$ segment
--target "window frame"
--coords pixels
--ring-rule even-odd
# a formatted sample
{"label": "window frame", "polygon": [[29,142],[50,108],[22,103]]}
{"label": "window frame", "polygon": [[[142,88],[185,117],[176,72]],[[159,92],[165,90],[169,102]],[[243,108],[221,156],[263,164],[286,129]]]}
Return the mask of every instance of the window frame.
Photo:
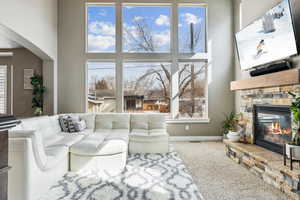
{"label": "window frame", "polygon": [[[116,112],[124,112],[124,104],[123,95],[124,91],[123,84],[123,63],[137,62],[164,62],[171,63],[171,79],[170,94],[171,98],[170,107],[171,119],[168,120],[169,123],[209,123],[210,121],[208,115],[208,64],[210,63],[209,59],[208,32],[208,8],[207,3],[200,2],[197,0],[151,0],[151,4],[148,0],[87,0],[84,7],[85,11],[85,53],[86,57],[85,76],[85,92],[86,90],[85,99],[86,99],[85,104],[86,112],[88,109],[88,105],[87,100],[88,96],[87,92],[88,84],[88,73],[87,62],[114,62],[116,67],[115,82],[116,80]],[[170,6],[170,32],[170,53],[137,53],[123,52],[123,6],[134,5],[134,4],[138,5],[151,6]],[[201,118],[176,118],[179,111],[179,98],[177,95],[179,89],[178,84],[179,76],[178,78],[179,62],[203,62],[207,63],[206,72],[206,82],[205,91],[206,95],[205,116]],[[178,36],[178,7],[183,6],[192,6],[194,5],[200,7],[205,7],[206,11],[205,16],[205,52],[192,54],[188,53],[179,53]],[[88,6],[92,5],[99,6],[111,5],[115,6],[115,14],[116,12],[115,21],[115,52],[88,52]]]}

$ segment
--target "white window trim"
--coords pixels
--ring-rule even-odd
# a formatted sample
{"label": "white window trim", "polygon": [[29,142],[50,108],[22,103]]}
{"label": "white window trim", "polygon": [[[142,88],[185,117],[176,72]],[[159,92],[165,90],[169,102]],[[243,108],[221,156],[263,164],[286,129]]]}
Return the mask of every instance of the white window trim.
{"label": "white window trim", "polygon": [[4,91],[3,104],[3,113],[0,113],[2,115],[7,115],[9,113],[8,106],[9,108],[8,99],[8,66],[6,65],[0,65],[0,67],[1,67],[3,71],[4,69],[4,74],[2,75],[4,75],[3,79],[4,77],[3,93]]}
{"label": "white window trim", "polygon": [[[123,85],[123,63],[130,62],[169,62],[172,64],[171,71],[171,86],[170,91],[172,100],[170,103],[171,113],[172,119],[168,120],[168,123],[209,123],[208,112],[208,68],[206,68],[206,100],[205,111],[206,115],[202,118],[182,118],[176,119],[175,116],[177,116],[179,112],[179,98],[177,94],[179,88],[175,86],[178,84],[178,76],[179,62],[204,62],[209,63],[208,48],[208,11],[207,4],[197,0],[151,0],[151,3],[147,0],[87,0],[85,6],[85,53],[87,59],[85,69],[85,85],[86,111],[88,111],[88,72],[87,63],[91,61],[100,62],[114,62],[116,67],[116,73],[115,77],[116,83],[116,112],[124,112]],[[124,4],[135,5],[133,4],[143,5],[170,6],[171,10],[170,42],[170,53],[134,53],[122,52],[123,39],[122,26],[122,8]],[[107,52],[88,52],[88,26],[87,19],[88,15],[87,8],[88,5],[111,5],[115,6],[116,20],[116,35],[115,52],[113,53]],[[178,6],[189,6],[187,5],[196,6],[201,6],[206,8],[206,29],[205,38],[206,42],[205,44],[206,52],[194,54],[179,53],[178,48]]]}

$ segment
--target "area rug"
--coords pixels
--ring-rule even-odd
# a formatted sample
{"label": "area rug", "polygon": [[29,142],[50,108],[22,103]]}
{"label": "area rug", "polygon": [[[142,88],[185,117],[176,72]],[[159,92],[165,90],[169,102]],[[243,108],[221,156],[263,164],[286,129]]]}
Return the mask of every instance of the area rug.
{"label": "area rug", "polygon": [[196,200],[204,200],[193,180],[191,176],[188,172],[183,162],[180,158],[177,152],[172,149],[169,153],[163,154],[130,154],[128,157],[126,168],[122,173],[116,174],[111,174],[107,172],[102,172],[88,171],[75,173],[71,172],[65,175],[62,180],[59,181],[57,185],[52,186],[47,194],[40,198],[40,200],[124,200]]}

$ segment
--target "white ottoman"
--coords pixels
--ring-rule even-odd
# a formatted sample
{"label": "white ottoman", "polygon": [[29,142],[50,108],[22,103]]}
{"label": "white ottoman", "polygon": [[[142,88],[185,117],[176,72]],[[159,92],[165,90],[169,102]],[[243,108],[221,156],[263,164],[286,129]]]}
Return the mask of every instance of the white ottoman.
{"label": "white ottoman", "polygon": [[128,144],[126,141],[119,139],[104,140],[104,141],[99,138],[98,134],[94,134],[88,136],[78,143],[72,146],[70,150],[70,171],[89,170],[93,170],[114,172],[118,172],[122,171],[125,167],[126,163],[128,148]]}

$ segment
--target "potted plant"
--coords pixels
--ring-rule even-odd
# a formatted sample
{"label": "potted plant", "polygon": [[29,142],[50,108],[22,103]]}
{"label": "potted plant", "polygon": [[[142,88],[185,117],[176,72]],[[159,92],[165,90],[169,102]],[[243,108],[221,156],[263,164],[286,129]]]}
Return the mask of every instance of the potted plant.
{"label": "potted plant", "polygon": [[229,115],[225,115],[225,119],[222,124],[222,126],[224,138],[227,137],[229,141],[236,142],[238,142],[239,141],[241,136],[239,132],[238,133],[238,129],[240,114],[236,114],[233,112],[232,111]]}
{"label": "potted plant", "polygon": [[289,92],[289,93],[293,98],[294,99],[290,107],[291,113],[292,113],[293,127],[293,137],[291,142],[287,144],[286,145],[286,153],[289,159],[290,157],[290,152],[292,148],[293,150],[293,159],[295,159],[300,160],[300,97],[297,97],[295,93]]}
{"label": "potted plant", "polygon": [[32,77],[31,78],[31,83],[33,87],[33,93],[32,104],[32,108],[36,109],[34,111],[35,116],[36,115],[42,115],[43,113],[43,96],[45,91],[45,87],[43,85],[43,79],[41,75],[36,74]]}
{"label": "potted plant", "polygon": [[296,134],[293,138],[291,142],[287,144],[286,145],[286,153],[288,158],[290,158],[290,152],[292,148],[292,155],[293,159],[300,160],[300,135],[298,134]]}

